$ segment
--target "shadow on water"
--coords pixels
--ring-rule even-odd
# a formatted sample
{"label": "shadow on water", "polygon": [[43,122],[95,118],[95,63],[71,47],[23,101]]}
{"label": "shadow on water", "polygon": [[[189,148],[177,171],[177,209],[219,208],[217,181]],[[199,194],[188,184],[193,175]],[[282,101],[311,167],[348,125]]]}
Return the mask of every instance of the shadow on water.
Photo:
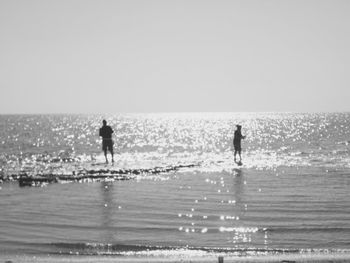
{"label": "shadow on water", "polygon": [[114,233],[113,222],[113,211],[115,207],[113,200],[113,196],[114,184],[111,182],[107,182],[103,181],[105,182],[101,182],[101,186],[102,200],[102,215],[101,228],[105,231],[101,232],[103,233],[102,239],[104,243],[109,244],[113,243],[114,239],[113,237]]}
{"label": "shadow on water", "polygon": [[234,168],[233,171],[233,175],[236,177],[244,175],[243,174],[242,170],[238,168]]}
{"label": "shadow on water", "polygon": [[244,182],[245,182],[244,178],[244,174],[242,170],[238,168],[234,168],[236,169],[233,169],[233,182],[232,189],[235,201],[236,215],[240,217],[244,215],[245,213],[244,194]]}

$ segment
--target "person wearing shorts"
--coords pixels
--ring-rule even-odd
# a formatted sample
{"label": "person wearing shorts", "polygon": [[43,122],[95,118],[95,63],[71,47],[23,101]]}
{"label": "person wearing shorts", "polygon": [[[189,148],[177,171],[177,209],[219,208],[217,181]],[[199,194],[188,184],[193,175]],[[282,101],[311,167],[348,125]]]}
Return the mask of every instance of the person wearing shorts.
{"label": "person wearing shorts", "polygon": [[108,150],[111,154],[112,158],[112,163],[114,163],[114,159],[113,144],[112,135],[114,132],[111,127],[107,125],[107,121],[105,120],[103,120],[103,125],[100,129],[99,132],[99,136],[103,137],[102,138],[102,149],[104,153],[106,161],[106,163],[108,163],[107,152]]}

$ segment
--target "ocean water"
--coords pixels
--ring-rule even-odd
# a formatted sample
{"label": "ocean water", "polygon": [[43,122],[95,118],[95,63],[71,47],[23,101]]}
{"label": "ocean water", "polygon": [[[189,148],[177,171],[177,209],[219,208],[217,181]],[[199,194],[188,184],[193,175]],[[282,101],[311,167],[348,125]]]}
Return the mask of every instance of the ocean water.
{"label": "ocean water", "polygon": [[[3,181],[0,186],[0,254],[19,255],[103,255],[155,257],[203,257],[221,255],[235,256],[308,255],[350,255],[350,113],[301,114],[293,113],[176,113],[170,114],[124,114],[111,116],[87,115],[0,115],[0,176]],[[41,177],[67,175],[73,176],[84,171],[105,175],[118,171],[126,171],[129,180],[116,180],[112,177],[96,180],[87,179],[74,181],[61,180],[57,183],[20,187],[17,178],[22,174]],[[97,133],[104,117],[115,131],[115,163],[106,165],[101,150],[101,141]],[[243,166],[237,166],[233,160],[232,141],[236,123],[243,125],[242,133],[248,137],[242,141],[243,153]],[[156,168],[162,172],[152,172]]]}

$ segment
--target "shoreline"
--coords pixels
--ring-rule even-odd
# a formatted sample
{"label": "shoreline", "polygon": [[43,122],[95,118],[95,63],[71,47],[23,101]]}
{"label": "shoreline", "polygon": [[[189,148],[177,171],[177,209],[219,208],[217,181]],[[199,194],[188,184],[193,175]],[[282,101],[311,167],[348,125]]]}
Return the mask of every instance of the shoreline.
{"label": "shoreline", "polygon": [[[146,263],[144,262],[155,263],[163,262],[170,263],[183,263],[190,262],[197,263],[201,262],[206,263],[212,263],[219,262],[219,256],[197,257],[140,257],[134,256],[130,257],[120,256],[90,256],[68,255],[0,255],[0,262],[9,263],[45,263],[43,262],[52,263],[64,263],[68,262],[73,263],[108,263],[113,262],[117,263],[121,262],[140,263]],[[252,263],[265,263],[269,262],[274,263],[274,262],[285,263],[304,263],[308,262],[315,263],[344,263],[350,261],[350,253],[336,253],[334,254],[323,254],[291,255],[262,256],[242,257],[223,256],[223,262],[233,263],[237,262]]]}

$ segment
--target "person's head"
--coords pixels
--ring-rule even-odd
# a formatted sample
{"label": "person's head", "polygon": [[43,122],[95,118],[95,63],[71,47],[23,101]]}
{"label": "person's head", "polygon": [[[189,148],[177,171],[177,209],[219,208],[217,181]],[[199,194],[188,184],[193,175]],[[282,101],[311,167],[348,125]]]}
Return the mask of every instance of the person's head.
{"label": "person's head", "polygon": [[242,125],[241,127],[241,125],[236,125],[237,129],[237,130],[241,130]]}
{"label": "person's head", "polygon": [[107,125],[107,121],[105,120],[103,120],[103,125],[106,126]]}

